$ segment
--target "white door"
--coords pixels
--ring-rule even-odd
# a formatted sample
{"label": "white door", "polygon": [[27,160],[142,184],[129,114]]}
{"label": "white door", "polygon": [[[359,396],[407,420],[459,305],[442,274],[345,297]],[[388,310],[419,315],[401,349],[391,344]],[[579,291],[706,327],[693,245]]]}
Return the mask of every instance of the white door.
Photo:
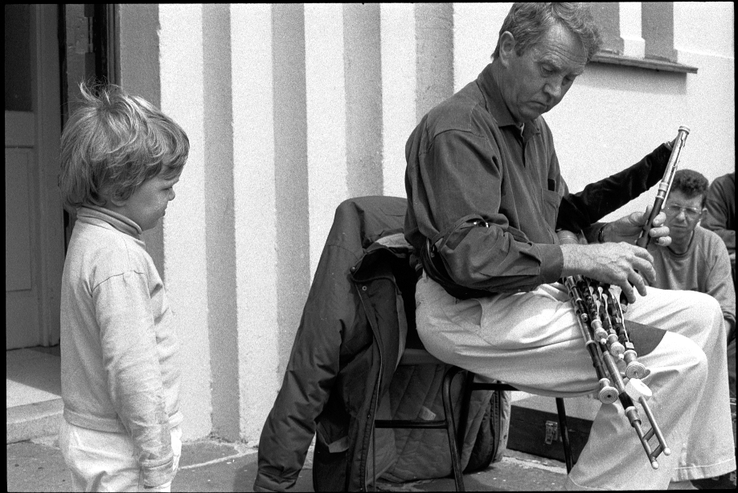
{"label": "white door", "polygon": [[58,32],[57,23],[58,5],[18,4],[5,6],[6,59],[5,64],[5,208],[6,230],[6,349],[59,344],[59,304],[60,282],[64,256],[63,215],[57,184],[61,117]]}

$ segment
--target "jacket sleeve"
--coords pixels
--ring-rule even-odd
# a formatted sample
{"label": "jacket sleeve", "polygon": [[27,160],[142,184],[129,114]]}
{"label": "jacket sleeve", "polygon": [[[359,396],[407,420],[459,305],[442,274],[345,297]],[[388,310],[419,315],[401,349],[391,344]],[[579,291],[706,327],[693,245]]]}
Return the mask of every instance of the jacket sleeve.
{"label": "jacket sleeve", "polygon": [[347,272],[335,266],[351,266],[356,260],[355,256],[349,251],[339,246],[326,245],[308,296],[280,391],[262,429],[258,454],[258,470],[254,486],[254,491],[283,491],[294,486],[304,463],[306,455],[316,430],[316,420],[327,402],[339,369],[341,342],[345,327],[352,325],[355,311],[346,305],[346,294],[350,289]]}
{"label": "jacket sleeve", "polygon": [[144,484],[150,487],[162,485],[173,479],[173,455],[168,417],[163,397],[163,385],[154,330],[154,317],[150,307],[150,299],[147,280],[143,273],[129,272],[122,275],[114,276],[95,287],[93,294],[100,331],[100,340],[108,388],[113,404],[120,419],[133,440],[136,459],[142,468]]}
{"label": "jacket sleeve", "polygon": [[703,222],[702,226],[718,234],[725,244],[729,253],[735,254],[735,240],[736,236],[735,225],[730,223],[735,214],[735,188],[734,181],[729,181],[730,176],[727,175],[714,180],[708,191],[706,199],[706,205],[707,213]]}
{"label": "jacket sleeve", "polygon": [[556,229],[565,229],[570,231],[577,232],[585,230],[605,216],[618,209],[640,195],[659,182],[662,178],[671,153],[667,147],[663,144],[635,164],[624,170],[600,181],[587,185],[582,191],[574,194],[570,193],[564,196],[560,205]]}

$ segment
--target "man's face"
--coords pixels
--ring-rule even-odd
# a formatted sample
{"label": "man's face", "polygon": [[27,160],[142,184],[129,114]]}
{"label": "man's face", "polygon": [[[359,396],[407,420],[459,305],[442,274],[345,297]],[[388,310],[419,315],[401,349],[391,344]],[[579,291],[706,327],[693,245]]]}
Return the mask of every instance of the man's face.
{"label": "man's face", "polygon": [[702,211],[702,194],[689,198],[682,192],[678,190],[672,190],[665,204],[663,209],[666,215],[666,225],[669,227],[670,235],[673,241],[681,243],[689,241],[691,235],[698,223],[700,219]]}
{"label": "man's face", "polygon": [[504,68],[503,74],[504,79],[500,85],[504,99],[510,112],[518,123],[532,120],[556,106],[568,91],[576,77],[583,73],[586,62],[586,50],[578,37],[562,26],[554,24],[541,39],[539,43],[529,48],[519,57],[515,52],[515,40],[509,32],[504,32],[500,47],[500,60]]}

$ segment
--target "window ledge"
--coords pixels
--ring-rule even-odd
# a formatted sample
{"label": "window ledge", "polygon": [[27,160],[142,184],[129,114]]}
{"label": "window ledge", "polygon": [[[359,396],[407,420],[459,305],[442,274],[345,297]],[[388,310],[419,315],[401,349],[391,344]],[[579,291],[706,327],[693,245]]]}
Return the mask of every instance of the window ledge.
{"label": "window ledge", "polygon": [[697,73],[698,68],[668,61],[653,59],[642,59],[601,52],[593,56],[591,62],[598,63],[628,66],[658,71],[665,71],[683,73]]}

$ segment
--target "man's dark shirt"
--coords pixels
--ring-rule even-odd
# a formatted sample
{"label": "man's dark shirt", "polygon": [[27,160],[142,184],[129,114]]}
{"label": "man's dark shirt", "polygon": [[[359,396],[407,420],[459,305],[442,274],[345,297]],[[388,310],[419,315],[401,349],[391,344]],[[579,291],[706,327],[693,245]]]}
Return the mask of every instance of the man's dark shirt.
{"label": "man's dark shirt", "polygon": [[563,257],[555,231],[559,228],[583,230],[650,187],[660,179],[669,156],[669,150],[662,145],[643,160],[627,170],[588,187],[581,194],[571,195],[561,174],[550,130],[542,116],[526,123],[521,131],[504,103],[489,64],[476,80],[430,111],[413,131],[406,145],[408,211],[405,222],[405,233],[408,240],[418,251],[426,246],[427,238],[451,280],[456,285],[490,293],[528,291],[543,283],[555,283],[562,275]]}

